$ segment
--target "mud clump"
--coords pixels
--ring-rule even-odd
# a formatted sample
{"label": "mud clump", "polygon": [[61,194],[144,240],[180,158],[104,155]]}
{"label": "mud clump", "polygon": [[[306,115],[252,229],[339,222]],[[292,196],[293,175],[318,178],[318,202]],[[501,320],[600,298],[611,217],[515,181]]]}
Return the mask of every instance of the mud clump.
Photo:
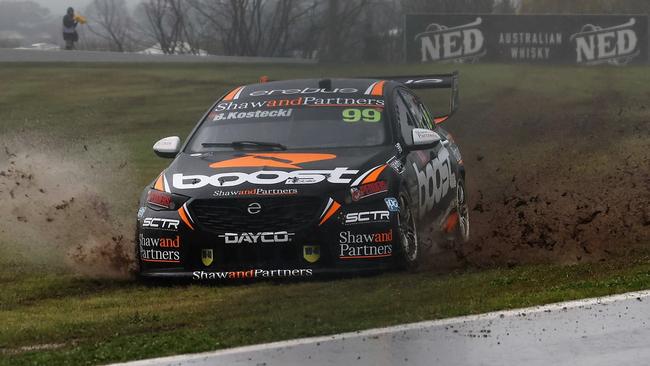
{"label": "mud clump", "polygon": [[95,277],[128,277],[134,260],[134,244],[130,234],[133,228],[127,219],[115,213],[111,198],[111,191],[123,184],[126,174],[120,174],[118,169],[80,149],[78,153],[67,151],[43,151],[41,146],[61,146],[56,144],[37,142],[32,146],[25,142],[39,140],[34,138],[26,139],[1,139],[0,162],[0,199],[4,206],[0,216],[0,237],[5,245],[1,255],[11,258],[17,263],[25,262],[40,266],[48,266],[68,268],[79,274]]}

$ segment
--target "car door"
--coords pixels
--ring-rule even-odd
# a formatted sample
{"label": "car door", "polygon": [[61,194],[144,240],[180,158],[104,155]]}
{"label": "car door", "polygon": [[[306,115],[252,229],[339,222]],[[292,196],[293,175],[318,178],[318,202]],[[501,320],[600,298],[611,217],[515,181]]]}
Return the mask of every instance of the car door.
{"label": "car door", "polygon": [[420,148],[413,145],[412,132],[414,128],[428,129],[435,132],[437,128],[426,108],[415,95],[406,89],[400,88],[396,89],[395,102],[396,114],[400,128],[400,133],[408,152],[406,159],[406,171],[409,190],[412,202],[416,203],[418,219],[425,224],[437,222],[441,215],[447,214],[455,191],[456,179],[452,169],[450,154],[443,141],[430,148]]}

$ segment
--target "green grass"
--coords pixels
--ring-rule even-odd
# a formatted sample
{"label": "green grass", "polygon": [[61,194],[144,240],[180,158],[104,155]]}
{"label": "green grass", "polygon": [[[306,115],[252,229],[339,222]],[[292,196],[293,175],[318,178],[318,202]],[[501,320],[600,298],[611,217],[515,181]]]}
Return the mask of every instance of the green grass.
{"label": "green grass", "polygon": [[[48,272],[14,254],[17,239],[0,236],[0,365],[55,364],[92,364],[130,360],[356,330],[624,292],[650,288],[650,257],[643,250],[602,263],[457,270],[451,273],[422,272],[417,274],[396,272],[372,277],[290,283],[266,282],[243,286],[172,285],[148,286],[125,280],[89,279],[71,274],[64,266]],[[169,161],[155,158],[150,147],[156,139],[169,135],[185,136],[214,100],[234,86],[255,81],[262,74],[273,78],[430,73],[448,71],[456,66],[408,66],[352,65],[343,66],[187,65],[0,65],[0,136],[39,135],[47,142],[68,141],[66,149],[77,152],[84,143],[91,147],[99,144],[124,147],[135,176],[117,191],[115,208],[128,213],[134,211],[138,193]],[[527,66],[461,65],[463,106],[457,119],[462,120],[499,106],[510,95],[530,95],[536,100],[552,101],[555,108],[572,108],[578,113],[587,113],[592,107],[594,91],[610,88],[629,104],[648,100],[647,68],[552,68]],[[471,131],[461,125],[456,127],[470,141]],[[537,111],[544,109],[543,104],[524,107]],[[633,110],[639,119],[647,117],[647,113]],[[433,93],[424,93],[425,100],[433,101]],[[615,116],[617,111],[603,110],[604,114]],[[635,140],[639,148],[648,145]]]}
{"label": "green grass", "polygon": [[[536,266],[463,272],[444,275],[429,273],[410,274],[392,273],[374,277],[294,283],[261,283],[244,286],[216,286],[184,285],[148,287],[125,281],[100,281],[76,278],[70,275],[8,276],[3,277],[0,342],[5,352],[0,364],[91,364],[193,352],[301,337],[322,335],[425,320],[527,306],[589,296],[598,296],[648,288],[650,284],[650,266],[647,255],[630,262],[614,261],[604,264],[590,264],[567,266]],[[27,352],[19,347],[57,343],[57,349]]]}

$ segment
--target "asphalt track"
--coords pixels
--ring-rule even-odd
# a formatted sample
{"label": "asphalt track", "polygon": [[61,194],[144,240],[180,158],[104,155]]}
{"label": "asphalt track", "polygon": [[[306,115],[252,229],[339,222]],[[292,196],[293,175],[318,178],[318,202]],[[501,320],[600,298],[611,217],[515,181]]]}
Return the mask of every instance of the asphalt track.
{"label": "asphalt track", "polygon": [[493,365],[505,366],[536,365],[650,365],[650,328],[647,323],[650,319],[650,291],[645,291],[600,298],[553,304],[544,306],[412,324],[323,337],[302,339],[212,352],[139,361],[123,364],[131,366],[174,365],[253,365],[257,366],[294,365]]}
{"label": "asphalt track", "polygon": [[140,62],[147,63],[263,63],[286,64],[304,64],[315,63],[316,60],[301,59],[297,58],[267,57],[211,56],[173,55],[147,55],[132,53],[102,52],[86,51],[56,51],[2,49],[0,48],[0,62],[68,62],[91,63],[118,63],[122,62],[131,63],[136,63]]}

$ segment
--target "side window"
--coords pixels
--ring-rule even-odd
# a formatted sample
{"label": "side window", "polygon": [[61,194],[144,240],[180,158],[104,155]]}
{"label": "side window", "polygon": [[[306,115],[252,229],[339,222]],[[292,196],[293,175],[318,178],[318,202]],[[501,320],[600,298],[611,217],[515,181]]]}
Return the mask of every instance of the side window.
{"label": "side window", "polygon": [[409,109],[404,101],[400,95],[402,93],[395,92],[394,98],[395,104],[395,115],[397,116],[399,128],[404,141],[408,145],[413,144],[412,130],[416,127],[412,118],[409,113]]}
{"label": "side window", "polygon": [[402,90],[400,90],[399,93],[404,99],[408,107],[411,114],[415,120],[415,123],[418,128],[434,129],[431,116],[425,106],[412,94]]}

